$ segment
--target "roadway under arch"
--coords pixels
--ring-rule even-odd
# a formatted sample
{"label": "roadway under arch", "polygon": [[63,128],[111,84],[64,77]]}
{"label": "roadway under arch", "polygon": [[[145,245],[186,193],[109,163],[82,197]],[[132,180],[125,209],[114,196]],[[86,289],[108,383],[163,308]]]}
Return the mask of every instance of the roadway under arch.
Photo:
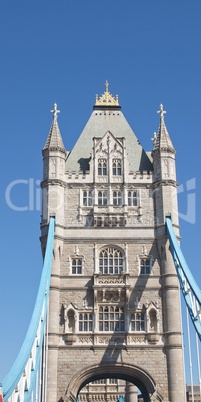
{"label": "roadway under arch", "polygon": [[158,392],[156,388],[156,384],[152,377],[144,370],[137,366],[129,364],[121,363],[117,363],[113,364],[108,364],[94,365],[88,366],[76,373],[70,382],[68,386],[66,391],[65,402],[76,402],[79,393],[84,386],[90,382],[100,379],[107,378],[119,378],[134,384],[139,388],[143,396],[145,402],[156,402],[163,401],[162,396]]}

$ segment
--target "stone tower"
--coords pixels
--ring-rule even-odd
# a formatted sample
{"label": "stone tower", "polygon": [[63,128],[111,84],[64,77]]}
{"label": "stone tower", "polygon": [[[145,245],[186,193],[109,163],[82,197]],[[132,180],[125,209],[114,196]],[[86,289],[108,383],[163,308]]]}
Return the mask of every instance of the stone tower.
{"label": "stone tower", "polygon": [[179,293],[177,277],[169,247],[165,224],[165,216],[171,216],[175,231],[179,235],[175,166],[175,152],[164,122],[163,105],[160,106],[160,122],[158,132],[154,137],[154,145],[152,153],[144,151],[121,111],[121,107],[118,102],[110,93],[106,81],[106,91],[100,98],[96,95],[96,102],[89,120],[71,152],[65,150],[57,122],[58,106],[54,105],[52,125],[43,151],[44,169],[42,186],[43,192],[43,205],[41,227],[41,242],[43,253],[45,248],[49,217],[54,215],[56,223],[49,306],[48,343],[47,402],[76,401],[79,392],[88,384],[98,380],[112,378],[126,381],[128,396],[134,394],[134,384],[139,388],[145,401],[160,401],[183,402],[185,398]]}

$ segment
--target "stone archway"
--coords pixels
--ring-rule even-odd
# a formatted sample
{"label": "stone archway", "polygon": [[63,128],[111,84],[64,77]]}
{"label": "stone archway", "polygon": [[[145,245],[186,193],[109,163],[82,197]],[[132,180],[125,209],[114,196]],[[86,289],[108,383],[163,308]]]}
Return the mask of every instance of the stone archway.
{"label": "stone archway", "polygon": [[130,382],[137,386],[141,391],[143,395],[145,402],[159,402],[163,401],[162,396],[158,393],[156,385],[152,377],[144,370],[137,366],[129,364],[119,363],[114,364],[107,364],[95,365],[89,366],[80,371],[74,376],[70,382],[66,391],[65,402],[76,402],[79,391],[88,383],[97,379],[105,378],[109,378],[109,377],[122,379]]}

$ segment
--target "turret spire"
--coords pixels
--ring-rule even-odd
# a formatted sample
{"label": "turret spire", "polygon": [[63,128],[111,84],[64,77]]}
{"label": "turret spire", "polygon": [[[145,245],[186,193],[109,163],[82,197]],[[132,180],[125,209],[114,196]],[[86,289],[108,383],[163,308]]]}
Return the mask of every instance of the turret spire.
{"label": "turret spire", "polygon": [[168,150],[171,152],[175,152],[174,148],[167,130],[164,120],[164,114],[167,112],[163,110],[163,106],[164,105],[160,104],[160,110],[156,112],[159,114],[160,114],[160,122],[158,132],[156,137],[154,137],[154,151],[159,150]]}
{"label": "turret spire", "polygon": [[66,153],[63,143],[58,124],[57,119],[57,114],[61,111],[57,109],[57,105],[55,102],[54,107],[54,109],[49,112],[53,113],[53,120],[51,128],[44,148],[43,147],[43,152],[46,150],[59,150]]}

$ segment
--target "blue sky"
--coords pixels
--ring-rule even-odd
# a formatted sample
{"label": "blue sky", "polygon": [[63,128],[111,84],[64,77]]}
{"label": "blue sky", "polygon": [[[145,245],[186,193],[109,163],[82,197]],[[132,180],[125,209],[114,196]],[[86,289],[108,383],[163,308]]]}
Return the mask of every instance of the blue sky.
{"label": "blue sky", "polygon": [[[43,0],[28,1],[0,0],[0,62],[1,168],[0,198],[1,202],[1,306],[0,379],[4,378],[16,357],[27,330],[34,305],[42,267],[40,244],[40,210],[34,205],[32,210],[18,212],[9,207],[5,199],[6,187],[15,180],[22,180],[33,184],[34,197],[39,193],[39,182],[42,178],[42,151],[52,122],[50,111],[56,101],[61,112],[58,121],[66,150],[71,150],[91,114],[96,94],[102,95],[106,78],[110,84],[109,91],[114,95],[118,94],[123,113],[146,151],[151,151],[153,132],[158,130],[159,118],[156,112],[162,102],[166,111],[165,121],[177,154],[177,180],[182,187],[178,196],[180,213],[184,215],[180,221],[183,251],[196,280],[200,285],[200,258],[199,253],[201,238],[200,230],[201,222],[200,206],[201,200],[200,168],[201,62],[201,0],[184,1],[134,0],[126,1],[112,0],[93,1]],[[16,185],[12,191],[12,201],[18,206],[27,206],[29,186],[25,183]],[[196,188],[188,189],[188,181],[195,178]],[[191,202],[190,215],[186,213]]]}

